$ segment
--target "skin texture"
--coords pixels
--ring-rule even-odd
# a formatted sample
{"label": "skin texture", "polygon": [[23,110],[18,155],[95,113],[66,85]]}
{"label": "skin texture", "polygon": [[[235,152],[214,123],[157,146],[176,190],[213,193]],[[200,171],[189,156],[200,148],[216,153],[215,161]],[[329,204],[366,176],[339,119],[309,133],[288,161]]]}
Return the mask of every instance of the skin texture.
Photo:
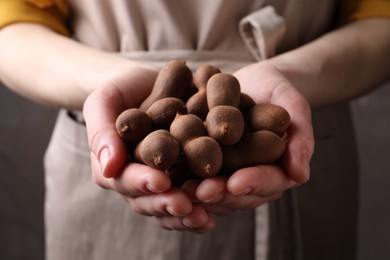
{"label": "skin texture", "polygon": [[[351,23],[295,50],[280,55],[266,61],[248,65],[234,73],[242,87],[242,92],[246,93],[257,103],[271,103],[281,105],[291,114],[291,125],[288,131],[289,143],[280,165],[259,165],[238,170],[229,178],[218,176],[201,181],[195,180],[188,182],[180,189],[172,187],[168,176],[162,171],[140,164],[126,162],[126,149],[115,128],[115,121],[120,112],[127,108],[136,107],[149,95],[158,73],[156,68],[131,61],[93,49],[61,36],[40,25],[23,23],[10,25],[0,31],[0,78],[10,89],[34,101],[50,106],[83,109],[91,152],[92,178],[98,185],[122,194],[131,207],[140,214],[154,216],[161,228],[199,232],[207,232],[215,227],[214,215],[226,215],[237,210],[252,209],[270,200],[276,199],[287,189],[303,184],[309,179],[310,171],[309,164],[314,148],[314,142],[310,108],[329,105],[361,95],[390,79],[389,73],[390,61],[385,53],[389,50],[390,22],[387,18],[374,18]],[[103,175],[116,177],[106,179]]]}

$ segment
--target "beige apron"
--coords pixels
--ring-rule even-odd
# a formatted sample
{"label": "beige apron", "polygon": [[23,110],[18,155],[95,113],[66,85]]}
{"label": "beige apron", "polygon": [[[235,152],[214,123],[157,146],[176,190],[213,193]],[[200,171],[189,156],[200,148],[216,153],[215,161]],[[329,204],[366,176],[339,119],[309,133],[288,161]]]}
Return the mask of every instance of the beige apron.
{"label": "beige apron", "polygon": [[[46,247],[48,260],[75,259],[155,260],[218,259],[228,260],[265,259],[301,259],[304,254],[310,260],[317,250],[312,244],[312,235],[318,235],[314,231],[338,226],[337,216],[328,219],[333,226],[328,227],[321,217],[312,216],[314,210],[320,214],[325,213],[324,205],[334,214],[328,200],[314,199],[318,189],[313,190],[309,184],[298,191],[306,203],[298,206],[295,192],[289,191],[277,202],[264,205],[252,211],[242,212],[218,219],[216,230],[203,235],[196,235],[186,232],[166,231],[157,227],[152,218],[136,215],[125,202],[114,192],[102,189],[93,183],[90,173],[90,162],[85,127],[74,120],[69,111],[61,111],[45,158],[46,174]],[[111,52],[117,52],[131,59],[161,65],[173,58],[184,59],[193,70],[205,62],[215,65],[226,72],[232,72],[247,64],[270,57],[276,53],[296,47],[321,34],[329,25],[333,1],[234,1],[215,0],[187,1],[131,1],[119,0],[96,4],[88,1],[70,1],[73,10],[75,38],[88,45]],[[314,122],[320,136],[317,146],[320,155],[313,159],[314,163],[324,167],[313,167],[312,178],[314,183],[321,182],[321,175],[346,176],[354,174],[353,164],[346,160],[341,161],[335,152],[329,157],[328,152],[340,146],[338,140],[347,144],[337,152],[349,155],[352,163],[354,154],[350,143],[354,141],[343,136],[351,137],[349,115],[346,104],[336,108],[324,109],[318,113],[314,111]],[[344,250],[345,246],[338,244],[339,240],[328,233],[319,234],[331,250],[322,254],[323,259],[349,259],[354,249],[353,241],[347,245],[352,245],[349,254],[332,251],[334,244]],[[322,118],[328,119],[323,128]],[[332,184],[331,191],[340,187]],[[336,131],[338,139],[333,138]],[[310,24],[303,26],[309,20]]]}

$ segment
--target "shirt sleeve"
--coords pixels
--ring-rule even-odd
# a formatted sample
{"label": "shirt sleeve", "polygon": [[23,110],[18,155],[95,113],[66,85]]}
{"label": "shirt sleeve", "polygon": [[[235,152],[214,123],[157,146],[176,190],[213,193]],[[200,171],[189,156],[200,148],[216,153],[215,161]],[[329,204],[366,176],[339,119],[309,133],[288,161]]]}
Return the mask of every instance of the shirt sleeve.
{"label": "shirt sleeve", "polygon": [[69,36],[70,32],[66,25],[67,18],[69,13],[67,3],[63,0],[0,0],[0,28],[1,28],[13,23],[22,22],[38,23],[46,26],[63,35]]}
{"label": "shirt sleeve", "polygon": [[347,22],[349,21],[358,20],[371,17],[390,17],[390,0],[344,0],[342,10],[342,20]]}

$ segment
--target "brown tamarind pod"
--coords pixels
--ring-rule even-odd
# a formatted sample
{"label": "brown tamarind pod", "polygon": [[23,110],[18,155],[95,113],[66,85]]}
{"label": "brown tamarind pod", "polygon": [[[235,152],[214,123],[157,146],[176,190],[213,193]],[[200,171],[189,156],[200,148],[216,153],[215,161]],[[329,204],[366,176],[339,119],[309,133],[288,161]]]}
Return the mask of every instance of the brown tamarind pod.
{"label": "brown tamarind pod", "polygon": [[191,96],[187,101],[186,106],[187,104],[188,113],[195,114],[203,120],[206,118],[208,111],[207,98],[206,93],[206,89],[207,83],[210,77],[216,74],[222,72],[217,68],[208,64],[204,64],[199,67],[195,72],[193,79],[193,85],[199,90]]}
{"label": "brown tamarind pod", "polygon": [[170,168],[177,160],[179,156],[180,152],[180,145],[178,141],[166,130],[161,129],[152,132],[145,137],[136,147],[134,153],[134,158],[140,162],[145,164],[151,167],[164,170]]}
{"label": "brown tamarind pod", "polygon": [[148,108],[146,112],[151,119],[152,123],[153,129],[163,129],[168,130],[177,113],[182,114],[186,114],[187,112],[186,104],[181,99],[173,97],[166,97],[156,101]]}
{"label": "brown tamarind pod", "polygon": [[257,104],[245,112],[244,117],[247,124],[253,131],[268,130],[273,132],[280,136],[282,136],[286,130],[287,130],[291,123],[290,116],[287,110],[280,106],[268,103],[263,103],[261,104]]}
{"label": "brown tamarind pod", "polygon": [[217,73],[210,77],[207,83],[206,89],[207,101],[209,110],[216,106],[221,105],[227,105],[237,107],[239,106],[241,89],[240,85],[237,79],[233,75],[225,73]]}
{"label": "brown tamarind pod", "polygon": [[203,136],[192,139],[184,144],[183,150],[186,161],[187,166],[191,171],[195,175],[201,178],[208,178],[216,175],[220,171],[222,164],[222,151],[220,146],[216,140],[208,136]]}
{"label": "brown tamarind pod", "polygon": [[205,122],[205,125],[209,136],[213,138],[221,145],[232,145],[238,142],[241,138],[243,134],[245,125],[243,116],[241,112],[238,108],[232,106],[220,105],[212,108],[207,115]]}
{"label": "brown tamarind pod", "polygon": [[184,114],[186,115],[177,114],[177,115],[171,124],[169,132],[179,141],[182,146],[187,142],[192,139],[202,136],[206,136],[207,134],[206,128],[203,122],[200,118],[195,115],[191,114]]}
{"label": "brown tamarind pod", "polygon": [[239,105],[238,107],[240,111],[245,111],[251,108],[256,104],[255,102],[248,94],[241,92],[240,96],[240,100]]}
{"label": "brown tamarind pod", "polygon": [[165,64],[159,72],[156,79],[152,90],[148,97],[141,103],[140,108],[145,111],[150,107],[152,103],[159,99],[167,97],[175,97],[184,100],[187,98],[188,94],[191,90],[192,86],[193,75],[191,70],[187,66],[185,61],[179,60],[171,60]]}
{"label": "brown tamarind pod", "polygon": [[280,136],[271,131],[266,130],[256,131],[257,132],[246,133],[238,143],[234,145],[222,147],[223,153],[223,164],[222,168],[224,173],[232,173],[242,168],[263,164],[268,164],[273,163],[279,159],[283,154],[286,148],[287,142],[287,132],[282,136]]}
{"label": "brown tamarind pod", "polygon": [[189,114],[193,114],[197,116],[203,120],[205,120],[206,117],[209,110],[208,107],[207,101],[206,90],[205,88],[201,88],[187,100],[186,104],[187,108]]}
{"label": "brown tamarind pod", "polygon": [[217,141],[211,137],[207,136],[207,132],[203,122],[200,118],[192,114],[188,114],[184,115],[178,115],[172,123],[170,129],[171,134],[180,142],[185,159],[186,165],[194,175],[201,178],[205,178],[213,176],[217,174],[222,164],[222,151]]}
{"label": "brown tamarind pod", "polygon": [[173,186],[175,187],[179,187],[179,188],[187,181],[191,179],[196,178],[196,176],[192,174],[190,170],[187,166],[187,164],[185,158],[183,154],[181,154],[175,163],[169,168],[165,170],[165,172],[170,179]]}
{"label": "brown tamarind pod", "polygon": [[193,83],[199,90],[201,89],[205,89],[208,81],[214,74],[221,73],[220,69],[217,68],[209,64],[204,64],[197,68],[197,69],[194,74],[193,79]]}
{"label": "brown tamarind pod", "polygon": [[152,131],[152,122],[148,115],[143,111],[137,108],[131,108],[124,111],[117,117],[115,125],[118,133],[124,141],[128,144],[136,144],[144,138],[148,134]]}

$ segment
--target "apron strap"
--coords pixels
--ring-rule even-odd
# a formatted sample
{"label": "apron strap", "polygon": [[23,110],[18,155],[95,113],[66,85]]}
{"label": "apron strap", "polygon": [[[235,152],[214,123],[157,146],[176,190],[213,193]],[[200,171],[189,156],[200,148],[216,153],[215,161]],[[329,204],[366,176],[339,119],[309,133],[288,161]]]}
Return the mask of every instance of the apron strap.
{"label": "apron strap", "polygon": [[244,42],[256,60],[259,61],[266,59],[275,55],[275,51],[286,31],[285,19],[277,14],[272,6],[266,6],[242,18],[239,23],[239,31]]}

